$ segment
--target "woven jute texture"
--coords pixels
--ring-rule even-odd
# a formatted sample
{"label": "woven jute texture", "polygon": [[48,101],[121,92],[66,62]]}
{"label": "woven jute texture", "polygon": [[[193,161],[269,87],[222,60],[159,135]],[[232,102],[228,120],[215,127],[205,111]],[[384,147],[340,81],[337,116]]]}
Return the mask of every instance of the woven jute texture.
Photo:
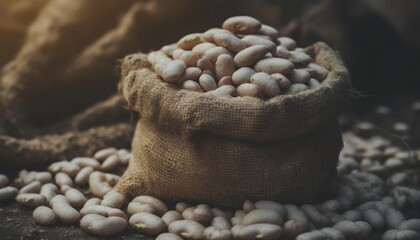
{"label": "woven jute texture", "polygon": [[161,80],[150,68],[145,55],[140,53],[128,56],[124,59],[122,66],[122,78],[119,84],[120,93],[130,108],[140,113],[141,117],[138,123],[132,145],[133,157],[126,172],[117,186],[117,190],[132,196],[147,194],[167,200],[200,201],[228,207],[239,207],[245,199],[256,200],[264,199],[292,203],[301,203],[311,200],[326,185],[335,179],[338,156],[342,146],[342,140],[337,121],[338,114],[348,102],[350,87],[348,72],[339,56],[324,43],[316,43],[305,50],[315,58],[315,62],[331,70],[321,87],[294,95],[280,95],[268,100],[264,100],[248,97],[217,97],[180,89]]}

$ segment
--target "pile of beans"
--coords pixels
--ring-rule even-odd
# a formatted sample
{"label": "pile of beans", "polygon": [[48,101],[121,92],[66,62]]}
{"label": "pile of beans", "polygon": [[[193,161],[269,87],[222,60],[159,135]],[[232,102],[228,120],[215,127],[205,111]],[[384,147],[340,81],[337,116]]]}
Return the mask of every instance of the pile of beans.
{"label": "pile of beans", "polygon": [[344,147],[339,157],[338,174],[338,194],[333,198],[318,202],[300,205],[286,204],[265,200],[254,202],[245,200],[242,209],[224,209],[204,204],[194,204],[185,202],[171,203],[146,195],[138,196],[133,199],[127,199],[113,189],[131,156],[129,150],[109,148],[101,150],[91,157],[78,157],[69,161],[62,161],[51,164],[46,172],[39,172],[22,170],[16,180],[10,184],[6,176],[0,174],[0,202],[14,199],[22,205],[34,210],[33,215],[34,222],[44,225],[52,225],[58,222],[71,224],[79,222],[82,229],[92,234],[104,237],[120,233],[129,227],[141,234],[155,237],[160,240],[195,239],[287,239],[308,240],[319,239],[346,240],[369,239],[398,240],[420,240],[420,197],[418,167],[420,160],[420,151],[406,150],[394,141],[375,132],[375,123],[357,121],[351,125],[344,135]]}
{"label": "pile of beans", "polygon": [[154,70],[164,81],[178,85],[185,89],[220,96],[247,96],[259,98],[270,98],[283,94],[294,94],[318,87],[328,74],[328,70],[321,66],[314,63],[312,58],[301,48],[297,48],[295,41],[291,38],[278,36],[278,31],[272,27],[262,24],[257,19],[247,16],[236,16],[228,19],[223,23],[222,28],[213,28],[203,33],[195,33],[184,36],[175,44],[171,44],[163,47],[158,51],[149,53],[148,60]]}

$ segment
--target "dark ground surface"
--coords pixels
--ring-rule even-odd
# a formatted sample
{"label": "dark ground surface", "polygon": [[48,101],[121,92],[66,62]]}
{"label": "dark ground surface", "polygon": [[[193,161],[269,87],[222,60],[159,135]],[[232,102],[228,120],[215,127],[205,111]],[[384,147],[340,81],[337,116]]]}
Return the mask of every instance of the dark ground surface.
{"label": "dark ground surface", "polygon": [[[78,223],[71,225],[58,223],[50,227],[43,226],[36,224],[32,218],[32,210],[22,206],[14,202],[0,204],[0,240],[7,239],[86,239],[103,239],[85,232],[80,228]],[[346,112],[355,121],[370,119],[374,108],[378,103],[392,106],[395,111],[392,118],[394,122],[408,121],[408,118],[413,119],[413,113],[411,107],[412,101],[420,99],[417,97],[403,98],[405,97],[391,98],[368,97],[363,99],[354,99],[351,109]],[[147,237],[139,234],[132,229],[128,227],[123,233],[106,239],[139,239],[150,240],[154,237]],[[408,143],[414,149],[419,149],[420,145],[420,140],[417,138]],[[380,240],[383,233],[375,233],[370,236],[369,240]],[[6,173],[11,180],[16,178],[17,172],[13,171]],[[417,124],[420,119],[415,117]],[[5,173],[1,169],[0,172]]]}
{"label": "dark ground surface", "polygon": [[[19,205],[19,204],[10,202],[1,206],[0,209],[0,239],[4,240],[9,239],[11,240],[18,239],[26,240],[31,239],[42,239],[46,240],[65,239],[102,239],[86,232],[81,229],[78,224],[71,225],[58,223],[51,227],[42,226],[35,223],[35,222],[32,218],[32,210]],[[133,239],[150,240],[155,238],[146,237],[135,232],[134,230],[127,228],[122,234],[106,239]]]}

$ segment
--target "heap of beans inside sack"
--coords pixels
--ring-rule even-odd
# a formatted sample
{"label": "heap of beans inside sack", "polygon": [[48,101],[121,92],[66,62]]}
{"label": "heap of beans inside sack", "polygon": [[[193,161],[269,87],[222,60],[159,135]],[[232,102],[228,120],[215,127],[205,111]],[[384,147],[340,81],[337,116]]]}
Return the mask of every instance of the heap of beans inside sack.
{"label": "heap of beans inside sack", "polygon": [[[14,199],[23,206],[33,210],[33,221],[43,225],[53,225],[58,222],[66,224],[79,223],[82,229],[92,234],[105,237],[121,233],[127,228],[131,228],[143,235],[155,237],[159,240],[184,239],[291,239],[303,240],[324,239],[340,240],[373,239],[394,240],[420,240],[420,199],[418,167],[420,160],[420,151],[410,150],[404,147],[391,135],[381,135],[375,130],[375,123],[356,121],[350,125],[344,135],[344,147],[340,155],[338,170],[338,195],[323,202],[298,205],[264,200],[255,202],[245,201],[242,209],[224,209],[217,206],[184,202],[172,203],[150,196],[144,195],[129,199],[112,189],[129,162],[131,155],[128,150],[111,148],[104,149],[89,157],[80,157],[51,164],[46,171],[41,172],[22,170],[17,179],[10,183],[6,176],[0,174],[0,202]],[[400,125],[405,123],[393,123],[393,130],[401,132]],[[405,135],[410,138],[411,131],[406,128]],[[382,112],[377,112],[375,118],[382,116]]]}
{"label": "heap of beans inside sack", "polygon": [[284,94],[293,94],[318,87],[330,72],[323,67],[314,63],[312,58],[301,48],[297,48],[296,42],[292,39],[287,37],[279,37],[278,31],[272,27],[263,24],[256,19],[248,16],[236,16],[228,19],[223,23],[222,28],[214,28],[202,33],[189,34],[180,39],[176,44],[172,44],[162,47],[159,51],[151,52],[147,57],[154,70],[164,81],[180,86],[184,89],[199,92],[204,92],[218,96],[247,96],[259,98],[270,98]]}

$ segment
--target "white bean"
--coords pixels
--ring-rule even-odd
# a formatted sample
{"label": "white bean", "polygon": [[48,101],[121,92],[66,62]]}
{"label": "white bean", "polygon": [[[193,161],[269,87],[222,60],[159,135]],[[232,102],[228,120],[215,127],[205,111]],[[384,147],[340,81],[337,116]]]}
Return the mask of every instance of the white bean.
{"label": "white bean", "polygon": [[44,206],[39,206],[34,210],[33,215],[32,214],[34,220],[39,224],[46,225],[51,225],[55,223],[57,219],[57,215],[56,214],[51,208]]}
{"label": "white bean", "polygon": [[18,194],[16,198],[16,201],[20,204],[29,207],[35,208],[42,205],[46,205],[47,203],[47,199],[43,195],[35,193],[24,193],[22,194]]}
{"label": "white bean", "polygon": [[73,223],[78,221],[81,217],[80,213],[70,205],[70,202],[62,195],[56,195],[51,199],[50,204],[52,208],[57,215],[60,222],[65,223]]}
{"label": "white bean", "polygon": [[126,220],[122,218],[113,216],[111,217],[106,217],[101,215],[95,214],[88,214],[83,217],[80,222],[81,228],[88,232],[89,232],[102,237],[106,237],[114,235],[119,233],[125,230],[128,224]]}

